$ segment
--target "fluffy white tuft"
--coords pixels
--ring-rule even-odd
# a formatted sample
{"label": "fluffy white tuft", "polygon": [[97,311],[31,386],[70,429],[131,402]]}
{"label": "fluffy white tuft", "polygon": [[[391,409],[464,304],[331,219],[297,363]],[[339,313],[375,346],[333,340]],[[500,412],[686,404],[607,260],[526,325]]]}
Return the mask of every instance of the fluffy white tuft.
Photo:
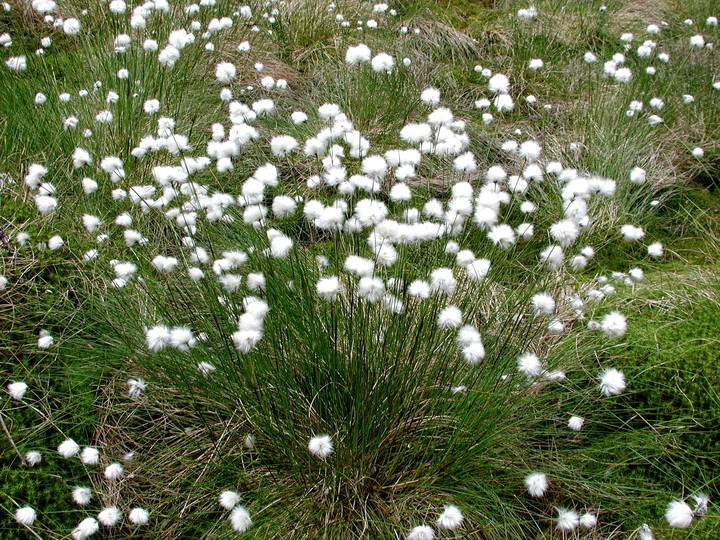
{"label": "fluffy white tuft", "polygon": [[578,513],[572,510],[568,510],[563,508],[555,508],[558,513],[556,528],[563,531],[568,531],[576,529],[579,525],[580,519]]}
{"label": "fluffy white tuft", "polygon": [[231,510],[240,503],[240,495],[236,492],[228,490],[221,492],[219,498],[219,502],[221,506],[227,510]]}
{"label": "fluffy white tuft", "polygon": [[599,388],[602,394],[606,396],[618,395],[624,391],[626,387],[625,376],[622,372],[614,368],[610,368],[601,372],[599,376],[600,380]]}
{"label": "fluffy white tuft", "polygon": [[131,510],[129,514],[128,519],[132,524],[137,525],[146,525],[149,521],[149,512],[142,508],[136,507]]}
{"label": "fluffy white tuft", "polygon": [[74,540],[84,540],[95,534],[99,531],[99,525],[96,519],[88,517],[79,523],[77,527],[73,530],[72,535]]}
{"label": "fluffy white tuft", "polygon": [[230,517],[230,521],[232,526],[234,530],[241,533],[247,531],[252,525],[252,521],[251,517],[249,513],[244,507],[240,506],[236,506],[231,513]]}
{"label": "fluffy white tuft", "polygon": [[73,489],[72,496],[73,500],[79,505],[85,505],[89,503],[92,498],[92,492],[90,488],[86,487],[82,487],[78,486]]}
{"label": "fluffy white tuft", "polygon": [[36,512],[33,508],[29,507],[23,507],[17,509],[14,517],[17,522],[23,525],[32,526],[36,518]]}
{"label": "fluffy white tuft", "polygon": [[7,385],[7,390],[9,394],[13,399],[18,401],[22,400],[27,390],[28,386],[25,382],[14,382]]}
{"label": "fluffy white tuft", "polygon": [[421,525],[413,528],[409,533],[406,540],[435,540],[435,535],[434,530],[430,527],[425,525]]}
{"label": "fluffy white tuft", "polygon": [[665,517],[668,523],[671,527],[682,528],[684,529],[689,527],[693,521],[694,515],[692,508],[688,504],[683,501],[676,500],[669,503],[666,510]]}
{"label": "fluffy white tuft", "polygon": [[121,518],[122,514],[116,506],[107,507],[100,511],[97,518],[100,523],[105,526],[110,527],[116,525]]}
{"label": "fluffy white tuft", "polygon": [[438,527],[452,530],[458,527],[463,523],[464,518],[460,509],[453,505],[446,505],[443,512],[438,518],[437,523]]}
{"label": "fluffy white tuft", "polygon": [[547,477],[544,473],[537,472],[526,475],[524,482],[529,494],[533,497],[538,498],[543,496],[547,489],[549,484],[548,483]]}
{"label": "fluffy white tuft", "polygon": [[66,439],[58,446],[57,450],[60,455],[65,458],[70,458],[76,455],[80,451],[80,447],[74,440],[70,439]]}
{"label": "fluffy white tuft", "polygon": [[333,444],[330,435],[319,435],[311,438],[308,444],[308,448],[311,453],[323,459],[330,455],[334,450]]}

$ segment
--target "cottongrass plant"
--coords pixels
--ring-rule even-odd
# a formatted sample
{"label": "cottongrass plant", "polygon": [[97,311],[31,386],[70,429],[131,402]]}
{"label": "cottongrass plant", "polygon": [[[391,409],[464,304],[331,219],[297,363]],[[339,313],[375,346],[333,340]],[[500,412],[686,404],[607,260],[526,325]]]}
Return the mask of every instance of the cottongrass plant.
{"label": "cottongrass plant", "polygon": [[[598,250],[608,242],[636,245],[646,259],[663,257],[663,247],[644,227],[628,222],[605,228],[603,210],[618,193],[645,198],[639,170],[615,180],[553,160],[554,151],[522,132],[495,143],[501,160],[478,160],[465,116],[456,114],[437,87],[418,88],[412,62],[366,42],[336,48],[335,60],[353,86],[333,88],[335,100],[300,103],[252,52],[255,33],[260,44],[301,17],[288,6],[170,5],[130,6],[116,0],[107,5],[113,21],[112,56],[98,61],[102,78],[77,112],[57,109],[77,98],[60,96],[48,113],[63,131],[57,161],[31,157],[15,190],[44,226],[34,248],[73,260],[79,276],[74,292],[98,330],[96,345],[112,361],[95,440],[75,440],[59,431],[55,454],[84,468],[71,492],[79,510],[76,528],[62,533],[83,540],[104,530],[149,537],[286,537],[431,539],[448,534],[466,538],[551,537],[588,529],[609,537],[619,529],[632,530],[646,517],[625,515],[630,497],[663,508],[648,486],[619,486],[607,471],[631,463],[640,446],[663,448],[668,440],[632,406],[633,381],[613,365],[611,351],[631,323],[611,299],[617,288],[634,286],[644,275],[627,257],[620,272],[587,280]],[[515,111],[513,75],[490,72],[481,91],[499,116]],[[667,524],[684,529],[708,513],[708,497],[697,494],[695,510],[678,499],[667,506]],[[389,6],[376,5],[368,12],[367,33],[394,24]],[[40,333],[38,350],[73,349],[73,335]],[[25,382],[13,380],[5,387],[14,407],[30,406]],[[203,93],[203,115],[183,107],[175,88]],[[29,528],[44,517],[30,502],[12,513],[18,523]],[[83,39],[84,23],[68,17],[61,24],[68,38]],[[611,84],[633,84],[633,77],[617,71]],[[329,32],[334,19],[323,13],[320,33]],[[39,455],[26,453],[26,464],[43,467]],[[530,7],[519,16],[526,23],[538,16]],[[542,72],[545,63],[534,57],[530,70]],[[23,64],[13,56],[6,65],[17,72]],[[377,111],[378,95],[394,108]],[[53,12],[47,1],[33,9]],[[342,33],[345,18],[333,17]],[[46,101],[33,97],[41,113]],[[66,219],[67,231],[53,229]]]}

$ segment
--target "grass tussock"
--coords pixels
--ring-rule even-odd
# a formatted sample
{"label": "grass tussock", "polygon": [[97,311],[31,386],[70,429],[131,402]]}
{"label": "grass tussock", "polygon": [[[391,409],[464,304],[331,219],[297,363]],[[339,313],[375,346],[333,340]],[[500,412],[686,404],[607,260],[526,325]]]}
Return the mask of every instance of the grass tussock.
{"label": "grass tussock", "polygon": [[130,5],[120,0],[91,6],[37,1],[0,10],[2,50],[0,106],[0,335],[2,449],[0,453],[0,528],[3,538],[299,538],[496,539],[604,538],[716,538],[717,461],[717,290],[718,57],[712,4],[608,2],[604,9],[569,1],[516,6],[495,2],[270,2]]}

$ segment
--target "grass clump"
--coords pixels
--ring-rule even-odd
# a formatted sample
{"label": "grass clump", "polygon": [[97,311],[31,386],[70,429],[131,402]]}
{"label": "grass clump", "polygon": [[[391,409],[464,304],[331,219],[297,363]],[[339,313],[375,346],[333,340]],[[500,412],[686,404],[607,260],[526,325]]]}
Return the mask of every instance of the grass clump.
{"label": "grass clump", "polygon": [[[584,534],[614,538],[685,528],[699,536],[715,527],[716,513],[696,492],[716,498],[713,392],[700,389],[662,409],[669,391],[655,366],[666,361],[642,353],[649,326],[663,343],[706,334],[716,301],[706,295],[708,317],[666,335],[660,319],[642,323],[635,292],[660,289],[649,276],[679,262],[683,250],[716,248],[715,227],[702,206],[714,193],[691,190],[697,207],[683,218],[677,170],[712,173],[713,151],[688,153],[688,141],[705,146],[715,133],[711,51],[690,49],[688,28],[649,34],[654,46],[616,33],[625,15],[619,2],[601,11],[554,1],[520,9],[468,4],[270,3],[130,6],[116,0],[106,6],[62,5],[63,35],[30,60],[9,59],[1,79],[18,92],[0,99],[0,110],[22,113],[3,123],[0,142],[7,155],[0,202],[8,240],[0,268],[3,311],[20,315],[0,318],[11,341],[1,413],[12,448],[2,454],[2,475],[12,484],[2,500],[13,535],[88,538],[97,533],[136,538],[409,538],[562,538]],[[15,34],[26,14],[10,9],[3,18]],[[663,318],[688,316],[687,304],[671,304]],[[40,39],[28,30],[10,52]],[[49,457],[32,467],[32,448]],[[80,33],[66,20],[79,17]],[[53,9],[36,1],[35,12]]]}

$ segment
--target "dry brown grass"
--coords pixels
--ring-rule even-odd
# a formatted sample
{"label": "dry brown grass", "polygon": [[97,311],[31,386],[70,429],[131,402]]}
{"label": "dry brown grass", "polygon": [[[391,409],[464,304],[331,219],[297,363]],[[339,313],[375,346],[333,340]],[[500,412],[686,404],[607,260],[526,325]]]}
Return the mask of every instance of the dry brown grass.
{"label": "dry brown grass", "polygon": [[671,1],[667,0],[634,0],[621,7],[610,21],[608,29],[617,33],[618,36],[624,32],[630,31],[634,28],[638,30],[643,29],[649,24],[659,24],[664,17],[666,13],[672,10]]}

